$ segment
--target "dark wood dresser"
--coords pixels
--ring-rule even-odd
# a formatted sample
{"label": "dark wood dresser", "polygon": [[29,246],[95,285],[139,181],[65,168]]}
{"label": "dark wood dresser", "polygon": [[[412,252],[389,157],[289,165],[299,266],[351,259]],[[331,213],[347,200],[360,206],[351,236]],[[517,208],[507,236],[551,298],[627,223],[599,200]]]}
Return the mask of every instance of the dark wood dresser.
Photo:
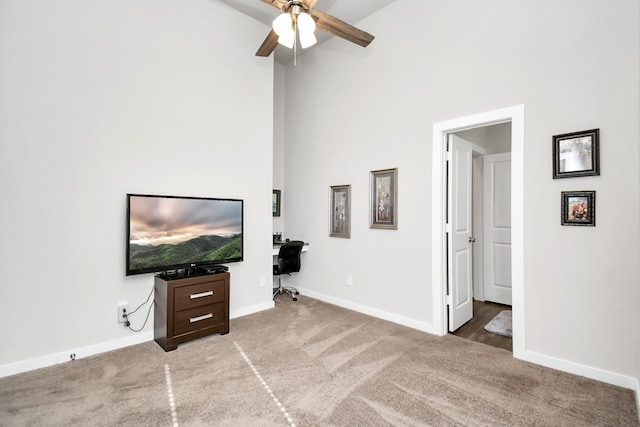
{"label": "dark wood dresser", "polygon": [[225,334],[229,332],[229,296],[230,276],[228,272],[178,278],[173,278],[162,275],[155,276],[154,338],[157,343],[166,351],[175,350],[179,344],[216,333]]}

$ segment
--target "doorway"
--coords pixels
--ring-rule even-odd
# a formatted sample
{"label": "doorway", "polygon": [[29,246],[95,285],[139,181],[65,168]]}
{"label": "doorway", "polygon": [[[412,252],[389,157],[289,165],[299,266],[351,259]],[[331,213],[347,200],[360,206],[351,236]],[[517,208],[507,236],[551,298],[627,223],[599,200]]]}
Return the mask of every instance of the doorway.
{"label": "doorway", "polygon": [[[448,133],[447,177],[448,245],[447,261],[448,269],[448,331],[454,335],[512,351],[511,338],[504,336],[506,327],[510,328],[511,302],[511,242],[510,181],[511,121]],[[500,321],[494,321],[494,325],[499,325],[498,335],[485,330],[484,326],[499,314]]]}
{"label": "doorway", "polygon": [[511,107],[438,123],[434,124],[433,143],[432,220],[432,280],[433,292],[434,332],[440,335],[448,334],[448,324],[447,301],[450,297],[447,291],[447,236],[446,163],[446,152],[444,148],[449,134],[456,132],[502,123],[511,122],[511,217],[512,224],[511,239],[512,301],[513,321],[513,355],[522,359],[525,350],[524,273],[523,240],[524,208],[524,177],[523,173],[524,157],[524,105]]}

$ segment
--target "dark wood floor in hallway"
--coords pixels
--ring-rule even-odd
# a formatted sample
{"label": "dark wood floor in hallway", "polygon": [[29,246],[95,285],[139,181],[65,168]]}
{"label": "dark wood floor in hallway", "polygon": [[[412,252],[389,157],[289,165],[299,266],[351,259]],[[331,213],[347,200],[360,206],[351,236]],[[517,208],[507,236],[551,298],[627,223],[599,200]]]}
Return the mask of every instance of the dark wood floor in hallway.
{"label": "dark wood floor in hallway", "polygon": [[474,300],[474,311],[472,319],[457,330],[451,334],[474,341],[510,351],[512,351],[512,339],[488,332],[483,327],[499,313],[504,310],[510,310],[511,306],[504,305],[491,302]]}

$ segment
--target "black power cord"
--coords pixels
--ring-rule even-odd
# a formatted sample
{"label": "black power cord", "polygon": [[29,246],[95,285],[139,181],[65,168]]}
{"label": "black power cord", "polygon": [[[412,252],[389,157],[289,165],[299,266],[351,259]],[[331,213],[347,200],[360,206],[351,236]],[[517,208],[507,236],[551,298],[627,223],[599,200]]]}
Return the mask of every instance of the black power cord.
{"label": "black power cord", "polygon": [[154,287],[152,287],[146,301],[138,306],[136,309],[129,313],[123,311],[123,316],[125,319],[124,326],[129,328],[132,332],[139,332],[143,330],[147,323],[149,318],[151,309],[156,301],[152,301],[150,305],[144,322],[142,326],[138,329],[132,328],[130,323],[129,316],[134,314],[142,307],[148,303],[154,291]]}

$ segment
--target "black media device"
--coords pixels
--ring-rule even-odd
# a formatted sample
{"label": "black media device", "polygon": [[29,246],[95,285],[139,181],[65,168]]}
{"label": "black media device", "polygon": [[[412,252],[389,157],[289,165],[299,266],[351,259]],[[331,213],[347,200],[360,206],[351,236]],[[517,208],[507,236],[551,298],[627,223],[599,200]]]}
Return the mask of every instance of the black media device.
{"label": "black media device", "polygon": [[228,267],[224,265],[213,265],[211,266],[205,266],[199,267],[200,271],[201,271],[207,274],[213,274],[220,273],[228,271]]}
{"label": "black media device", "polygon": [[127,194],[127,228],[126,275],[161,272],[185,275],[209,274],[223,272],[229,270],[223,264],[243,261],[243,200],[214,198],[132,194]]}

